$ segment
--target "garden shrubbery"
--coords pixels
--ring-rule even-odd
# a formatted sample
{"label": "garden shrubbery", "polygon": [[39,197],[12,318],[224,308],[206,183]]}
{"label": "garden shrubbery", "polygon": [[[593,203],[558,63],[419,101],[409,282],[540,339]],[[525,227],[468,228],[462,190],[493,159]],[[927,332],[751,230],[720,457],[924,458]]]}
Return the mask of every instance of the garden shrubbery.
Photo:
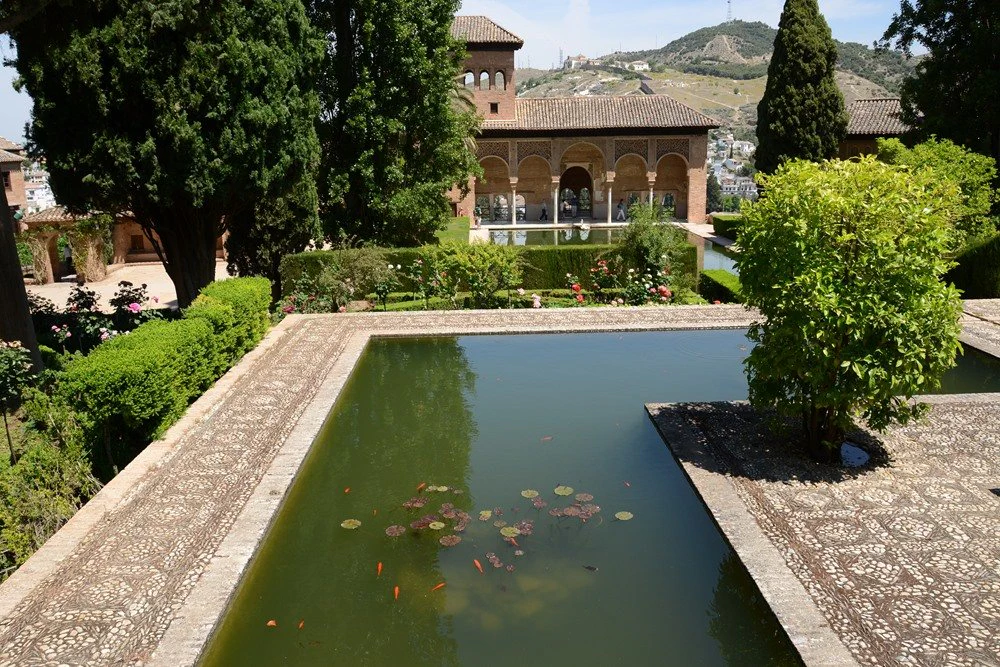
{"label": "garden shrubbery", "polygon": [[990,238],[983,239],[965,248],[956,258],[956,265],[945,276],[946,281],[954,284],[962,293],[963,298],[972,299],[1000,298],[1000,233]]}
{"label": "garden shrubbery", "polygon": [[709,269],[702,272],[700,277],[699,292],[703,298],[710,302],[731,303],[742,303],[742,289],[739,277],[732,273],[723,269]]}
{"label": "garden shrubbery", "polygon": [[715,234],[737,242],[738,238],[739,228],[742,223],[743,218],[741,214],[735,213],[712,213],[711,220]]}

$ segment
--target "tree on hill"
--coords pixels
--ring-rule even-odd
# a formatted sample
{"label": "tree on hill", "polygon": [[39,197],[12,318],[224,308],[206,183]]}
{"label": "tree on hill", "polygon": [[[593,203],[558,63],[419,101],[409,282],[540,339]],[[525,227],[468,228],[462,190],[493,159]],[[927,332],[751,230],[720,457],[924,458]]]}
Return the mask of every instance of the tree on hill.
{"label": "tree on hill", "polygon": [[1000,60],[1000,2],[992,0],[902,0],[900,11],[893,18],[880,43],[883,48],[893,44],[908,54],[915,43],[929,51],[917,64],[915,75],[905,80],[902,87],[904,119],[927,136],[936,135],[947,138],[993,158],[1000,164]]}
{"label": "tree on hill", "polygon": [[456,183],[462,183],[479,167],[467,143],[477,127],[477,116],[455,96],[456,76],[464,54],[464,47],[450,36],[450,28],[458,0],[312,0],[308,4],[311,21],[330,39],[319,82],[322,110],[319,126],[322,154],[319,181],[320,217],[327,232],[334,237],[341,234],[386,245],[416,245],[430,241],[449,213],[446,191]]}
{"label": "tree on hill", "polygon": [[141,0],[103,0],[99,2],[55,3],[10,33],[18,50],[16,64],[23,86],[34,99],[28,146],[45,154],[53,188],[62,203],[74,210],[131,211],[155,246],[176,289],[179,304],[184,307],[214,278],[216,240],[239,213],[265,199],[283,195],[317,159],[318,145],[314,123],[319,109],[313,87],[323,47],[308,23],[301,0],[212,1],[186,0],[152,3]]}
{"label": "tree on hill", "polygon": [[839,144],[846,132],[847,119],[842,96],[836,85],[834,77],[837,52],[829,27],[819,11],[817,0],[786,0],[774,45],[774,52],[768,68],[768,78],[764,96],[759,104],[757,133],[760,143],[755,156],[756,168],[765,173],[773,173],[782,162],[793,158],[819,160],[833,158],[838,154]]}

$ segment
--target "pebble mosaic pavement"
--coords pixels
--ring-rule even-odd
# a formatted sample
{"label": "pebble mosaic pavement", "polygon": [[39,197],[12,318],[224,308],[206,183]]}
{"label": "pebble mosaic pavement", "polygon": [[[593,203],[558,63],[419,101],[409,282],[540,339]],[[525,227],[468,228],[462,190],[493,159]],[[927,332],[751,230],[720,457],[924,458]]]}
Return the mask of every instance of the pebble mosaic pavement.
{"label": "pebble mosaic pavement", "polygon": [[[650,412],[662,433],[684,434],[685,444],[673,449],[698,453],[680,460],[729,479],[743,505],[808,593],[834,631],[861,665],[1000,667],[1000,498],[989,490],[1000,487],[1000,394],[933,398],[930,418],[919,424],[895,428],[878,437],[864,431],[853,436],[875,454],[870,465],[852,474],[813,464],[781,437],[775,437],[748,405],[731,403],[650,405]],[[1000,300],[967,303],[963,337],[984,349],[1000,345]]]}
{"label": "pebble mosaic pavement", "polygon": [[[200,416],[177,433],[168,433],[169,446],[150,447],[159,453],[116,500],[108,486],[0,589],[0,607],[6,610],[0,622],[0,667],[39,665],[142,665],[150,661],[173,620],[183,615],[184,603],[282,447],[306,405],[337,366],[346,345],[359,335],[444,335],[678,329],[736,328],[749,326],[750,316],[742,307],[718,306],[627,309],[586,309],[526,311],[480,311],[290,317],[212,391],[194,404],[190,412]],[[106,503],[107,510],[90,511]]]}

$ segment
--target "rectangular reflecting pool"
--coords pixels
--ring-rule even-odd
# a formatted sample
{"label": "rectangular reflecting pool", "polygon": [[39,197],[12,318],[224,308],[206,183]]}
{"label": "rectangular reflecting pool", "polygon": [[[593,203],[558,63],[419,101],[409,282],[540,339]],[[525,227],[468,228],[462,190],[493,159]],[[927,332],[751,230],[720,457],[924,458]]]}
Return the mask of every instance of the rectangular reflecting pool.
{"label": "rectangular reflecting pool", "polygon": [[[646,415],[645,402],[735,400],[748,394],[741,364],[749,346],[741,330],[372,340],[358,363],[203,656],[203,665],[469,665],[532,664],[565,665],[798,665],[798,655],[734,553],[725,542]],[[971,353],[946,380],[945,391],[1000,390],[1000,361]]]}

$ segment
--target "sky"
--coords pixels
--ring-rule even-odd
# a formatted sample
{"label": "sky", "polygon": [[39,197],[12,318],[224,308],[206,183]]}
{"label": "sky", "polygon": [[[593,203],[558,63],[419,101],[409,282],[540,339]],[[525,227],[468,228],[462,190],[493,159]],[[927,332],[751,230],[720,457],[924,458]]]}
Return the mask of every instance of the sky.
{"label": "sky", "polygon": [[[548,68],[556,65],[561,47],[566,56],[580,53],[594,57],[621,49],[633,51],[656,48],[699,28],[718,24],[726,20],[726,0],[462,0],[461,14],[485,14],[525,40],[525,46],[517,54],[517,66]],[[899,0],[819,0],[820,7],[837,39],[870,44],[881,36],[899,6]],[[29,121],[31,102],[27,94],[15,92],[12,85],[15,73],[11,67],[1,67],[0,72],[0,135],[16,141],[23,141],[25,123]],[[759,20],[776,27],[784,0],[732,0],[733,18],[750,21]],[[0,57],[10,58],[13,52],[6,38],[0,38]]]}

